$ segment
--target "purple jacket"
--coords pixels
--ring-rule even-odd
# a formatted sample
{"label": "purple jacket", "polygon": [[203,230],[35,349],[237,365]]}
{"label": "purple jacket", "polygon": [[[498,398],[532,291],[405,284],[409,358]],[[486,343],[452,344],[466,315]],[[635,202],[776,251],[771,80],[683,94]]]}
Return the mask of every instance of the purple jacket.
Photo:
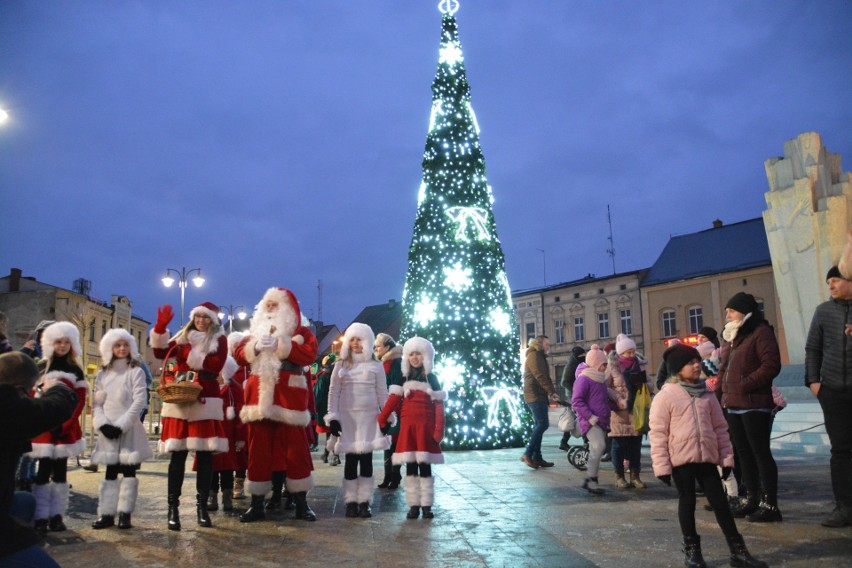
{"label": "purple jacket", "polygon": [[594,416],[598,417],[597,425],[601,427],[605,432],[610,430],[610,412],[612,408],[606,382],[598,382],[581,372],[575,381],[572,398],[572,406],[577,416],[578,423],[583,436],[591,429],[590,419]]}

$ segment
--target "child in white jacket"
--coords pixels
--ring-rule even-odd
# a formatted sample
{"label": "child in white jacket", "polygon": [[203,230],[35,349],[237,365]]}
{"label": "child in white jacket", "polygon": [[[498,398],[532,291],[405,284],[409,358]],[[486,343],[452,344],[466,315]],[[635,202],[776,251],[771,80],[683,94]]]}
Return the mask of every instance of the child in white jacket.
{"label": "child in white jacket", "polygon": [[717,469],[721,465],[724,479],[730,475],[733,464],[733,449],[727,430],[727,424],[718,400],[701,379],[701,358],[697,350],[684,344],[678,344],[667,349],[663,354],[669,378],[653,401],[650,412],[650,434],[652,463],[655,475],[668,486],[673,479],[678,492],[678,517],[684,540],[685,566],[698,568],[706,566],[703,559],[695,521],[696,495],[696,481],[700,481],[730,548],[730,565],[744,567],[767,567],[765,563],[750,555],[738,530],[728,505]]}
{"label": "child in white jacket", "polygon": [[140,416],[147,400],[147,385],[145,375],[140,365],[140,357],[135,340],[131,334],[123,329],[112,329],[103,336],[100,345],[101,359],[103,366],[95,381],[93,414],[95,427],[99,432],[98,440],[91,458],[91,463],[106,465],[106,475],[100,486],[98,505],[98,517],[92,524],[93,529],[102,529],[114,526],[117,513],[119,529],[131,529],[131,515],[135,508],[138,491],[138,479],[135,474],[139,464],[153,456]]}

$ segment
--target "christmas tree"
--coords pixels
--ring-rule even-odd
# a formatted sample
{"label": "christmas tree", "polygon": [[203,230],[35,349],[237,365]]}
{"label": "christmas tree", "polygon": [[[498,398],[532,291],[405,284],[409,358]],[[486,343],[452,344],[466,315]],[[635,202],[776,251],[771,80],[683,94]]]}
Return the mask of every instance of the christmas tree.
{"label": "christmas tree", "polygon": [[438,70],[432,85],[432,109],[423,162],[418,207],[409,253],[409,265],[403,298],[403,338],[419,336],[429,339],[436,349],[435,372],[449,396],[445,406],[446,432],[443,446],[450,450],[514,447],[524,445],[532,422],[523,402],[520,354],[504,260],[492,209],[493,197],[487,181],[484,158],[479,139],[479,129],[473,109],[454,14],[459,4],[453,0],[442,0],[442,33]]}

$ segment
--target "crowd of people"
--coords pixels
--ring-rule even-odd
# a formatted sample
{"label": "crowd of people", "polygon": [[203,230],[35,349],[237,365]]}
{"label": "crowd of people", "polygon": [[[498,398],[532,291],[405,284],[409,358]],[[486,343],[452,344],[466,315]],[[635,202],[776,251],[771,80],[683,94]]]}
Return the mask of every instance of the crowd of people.
{"label": "crowd of people", "polygon": [[[560,381],[569,400],[561,402],[549,374],[547,358],[551,342],[543,334],[529,341],[524,367],[524,399],[535,424],[521,461],[533,470],[554,466],[541,455],[541,436],[549,425],[547,406],[569,404],[589,455],[582,487],[594,496],[606,493],[597,478],[603,456],[610,454],[614,472],[614,489],[646,489],[642,479],[641,440],[648,435],[653,473],[665,485],[675,484],[678,494],[678,511],[686,567],[705,567],[695,521],[696,493],[704,493],[731,550],[730,565],[756,567],[767,565],[750,555],[734,521],[739,518],[758,523],[778,523],[784,520],[778,502],[778,468],[769,446],[774,416],[788,404],[773,381],[781,372],[781,356],[773,327],[766,321],[759,303],[750,293],[738,292],[725,303],[725,325],[720,338],[716,330],[707,326],[698,332],[696,348],[673,340],[664,353],[654,381],[646,371],[647,363],[630,337],[621,334],[608,346],[574,347]],[[805,383],[820,402],[831,447],[830,468],[836,507],[821,525],[833,528],[852,525],[852,367],[852,247],[847,247],[843,262],[829,270],[826,279],[831,299],[816,308],[806,343]],[[559,448],[569,451],[571,432],[565,432]]]}
{"label": "crowd of people", "polygon": [[[444,405],[447,395],[433,371],[435,351],[428,339],[413,336],[402,345],[359,322],[347,327],[339,354],[324,357],[318,375],[311,372],[319,348],[292,291],[270,287],[256,307],[248,333],[225,334],[216,305],[206,302],[192,309],[188,322],[172,335],[167,329],[174,316],[170,305],[160,307],[149,339],[155,357],[163,361],[163,386],[177,386],[195,395],[163,396],[158,452],[168,454],[166,529],[181,531],[179,510],[188,454],[194,453],[197,526],[205,528],[213,525],[209,512],[219,509],[233,510],[233,499],[251,498],[238,520],[247,524],[265,519],[267,511],[294,507],[296,520],[315,521],[307,496],[314,485],[312,451],[319,447],[319,434],[326,434],[323,462],[343,465],[342,490],[346,518],[370,518],[374,488],[395,490],[404,482],[408,519],[433,519],[435,484],[431,465],[443,463]],[[676,343],[667,348],[654,381],[634,341],[624,334],[605,347],[575,348],[562,384],[571,400],[562,402],[548,373],[549,338],[542,335],[529,342],[524,365],[523,395],[534,424],[521,461],[533,470],[555,466],[542,456],[542,436],[549,426],[548,410],[552,404],[570,404],[589,454],[582,487],[592,495],[605,494],[598,475],[604,456],[611,456],[616,490],[643,490],[641,440],[648,435],[653,473],[663,484],[676,486],[686,567],[705,567],[695,521],[696,493],[703,492],[729,545],[731,566],[767,566],[749,553],[734,519],[776,524],[783,519],[778,500],[778,467],[769,448],[773,418],[787,403],[772,382],[782,368],[775,334],[754,297],[741,291],[725,303],[726,323],[721,335],[709,327],[699,331],[697,347]],[[137,470],[153,455],[142,421],[147,410],[149,381],[133,335],[121,328],[109,330],[100,340],[100,365],[92,393],[82,370],[79,330],[70,322],[42,322],[18,353],[5,337],[6,317],[0,312],[0,482],[1,565],[57,566],[37,544],[39,535],[67,530],[63,519],[69,506],[68,461],[86,450],[79,418],[91,396],[93,424],[99,435],[90,462],[105,467],[93,529],[130,529],[138,493]],[[822,524],[828,527],[852,526],[852,347],[852,275],[847,258],[825,276],[831,298],[816,309],[807,339],[805,383],[821,403],[831,447],[831,477],[836,507]],[[373,452],[382,451],[384,479],[375,484]],[[14,492],[16,477],[30,482],[25,491]],[[559,448],[569,449],[567,434]]]}

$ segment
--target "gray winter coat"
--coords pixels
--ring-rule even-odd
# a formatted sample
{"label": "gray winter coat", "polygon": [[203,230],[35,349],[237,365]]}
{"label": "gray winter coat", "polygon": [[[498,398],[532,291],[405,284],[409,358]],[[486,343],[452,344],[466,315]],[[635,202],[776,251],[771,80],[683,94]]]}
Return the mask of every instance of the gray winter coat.
{"label": "gray winter coat", "polygon": [[844,391],[852,387],[852,338],[844,334],[845,324],[852,324],[852,301],[832,299],[819,305],[815,310],[806,343],[805,376],[805,386],[818,382],[834,390]]}

